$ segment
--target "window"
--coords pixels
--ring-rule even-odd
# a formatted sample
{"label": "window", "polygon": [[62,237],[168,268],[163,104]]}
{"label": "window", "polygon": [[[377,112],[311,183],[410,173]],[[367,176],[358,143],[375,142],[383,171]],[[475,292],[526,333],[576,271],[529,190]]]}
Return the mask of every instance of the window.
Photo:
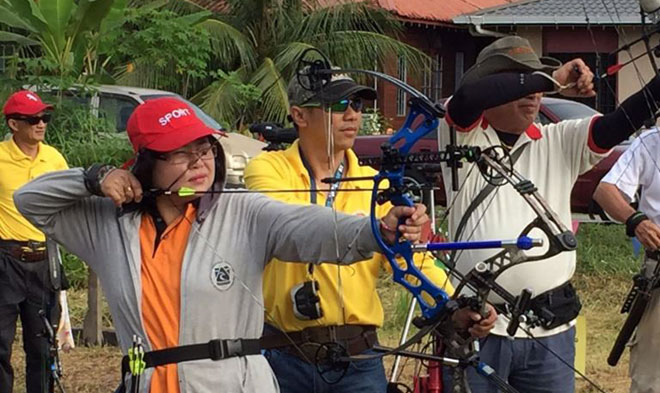
{"label": "window", "polygon": [[437,54],[431,62],[430,67],[426,68],[424,74],[423,88],[422,90],[425,95],[434,101],[439,100],[442,96],[442,80],[443,66],[441,54]]}
{"label": "window", "polygon": [[134,100],[112,95],[101,94],[99,101],[99,115],[109,119],[116,126],[117,132],[122,132],[126,130],[128,120],[138,103]]}
{"label": "window", "polygon": [[[406,106],[407,96],[405,92],[401,89],[397,89],[396,101],[397,111],[397,116],[405,116],[406,112]],[[406,58],[399,56],[397,66],[398,72],[397,76],[401,81],[406,82],[407,76],[407,69]]]}
{"label": "window", "polygon": [[437,100],[441,99],[443,94],[442,90],[443,86],[442,82],[443,78],[443,59],[441,54],[437,54],[434,64],[435,68],[433,72],[434,77],[432,83],[433,92],[432,95],[433,100]]}
{"label": "window", "polygon": [[535,123],[539,123],[543,125],[546,125],[552,123],[552,120],[546,116],[546,115],[541,112],[540,111],[537,115],[536,119],[534,121]]}
{"label": "window", "polygon": [[455,86],[457,87],[459,86],[461,81],[464,74],[464,53],[462,52],[457,52],[456,54],[455,69]]}

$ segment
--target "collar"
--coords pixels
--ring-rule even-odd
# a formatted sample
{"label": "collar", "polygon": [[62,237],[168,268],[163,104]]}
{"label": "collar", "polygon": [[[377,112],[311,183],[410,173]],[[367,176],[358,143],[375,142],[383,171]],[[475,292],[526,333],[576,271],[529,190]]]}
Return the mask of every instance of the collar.
{"label": "collar", "polygon": [[[308,172],[304,165],[300,154],[299,139],[296,139],[289,148],[284,151],[285,156],[294,169],[301,177],[307,186],[310,186],[310,181]],[[360,171],[359,161],[356,154],[351,148],[345,151],[345,157],[347,168],[344,177],[354,177],[365,176]],[[352,181],[343,183],[342,187],[345,188],[360,188],[358,189],[372,188],[372,181]]]}
{"label": "collar", "polygon": [[[535,124],[533,123],[526,129],[524,134],[532,140],[536,140],[541,139],[543,135],[542,134],[540,128]],[[489,123],[484,117],[481,123],[481,128],[485,130],[489,128]]]}
{"label": "collar", "polygon": [[[33,161],[33,160],[22,151],[15,142],[13,137],[8,139],[9,153],[13,160],[18,161],[24,160]],[[39,142],[39,146],[37,155],[34,160],[34,161],[38,161],[45,162],[44,153],[43,154],[44,149],[42,148],[43,144],[42,142]]]}

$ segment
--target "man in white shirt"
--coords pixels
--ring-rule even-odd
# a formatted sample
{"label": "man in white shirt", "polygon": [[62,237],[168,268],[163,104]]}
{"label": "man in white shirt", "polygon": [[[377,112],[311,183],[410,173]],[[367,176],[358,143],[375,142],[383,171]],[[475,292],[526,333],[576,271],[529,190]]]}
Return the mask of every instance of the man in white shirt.
{"label": "man in white shirt", "polygon": [[[626,224],[627,235],[637,237],[646,250],[646,254],[642,273],[648,277],[652,276],[658,261],[658,251],[660,244],[660,171],[658,160],[660,149],[660,133],[656,128],[644,133],[637,138],[618,160],[607,175],[602,179],[594,194],[594,198],[611,217]],[[631,393],[660,393],[660,373],[658,369],[657,358],[660,345],[660,298],[658,290],[654,290],[631,344],[630,361]],[[629,204],[636,200],[640,203],[637,211]],[[637,197],[641,187],[641,197]]]}
{"label": "man in white shirt", "polygon": [[[576,59],[565,64],[542,62],[525,38],[511,36],[497,40],[480,52],[476,64],[467,71],[459,88],[447,103],[447,115],[440,125],[441,147],[449,143],[449,127],[457,128],[457,144],[484,147],[499,146],[516,159],[514,169],[533,183],[566,228],[571,228],[570,195],[576,179],[606,156],[612,147],[626,139],[650,117],[643,92],[636,93],[620,105],[617,110],[607,115],[543,125],[535,124],[543,92],[558,92],[563,95],[587,97],[594,96],[592,73],[582,60]],[[537,340],[532,340],[520,328],[511,340],[506,331],[508,317],[501,314],[491,335],[481,340],[480,358],[519,391],[527,393],[565,393],[574,391],[574,371],[563,363],[573,364],[575,351],[575,338],[574,320],[582,306],[570,282],[575,270],[575,252],[565,251],[547,259],[515,265],[499,276],[497,282],[515,296],[528,287],[532,292],[532,309],[539,310],[544,308],[552,312],[556,318],[530,330]],[[487,181],[469,163],[458,170],[459,191],[451,191],[449,168],[443,170],[448,203],[452,207],[449,216],[449,229],[451,240],[458,241],[515,238],[538,216],[509,183],[495,188],[473,209],[468,208],[487,186]],[[498,252],[493,250],[458,251],[453,260],[456,270],[464,274]],[[497,392],[495,386],[468,369],[468,380],[472,391],[483,393]],[[655,97],[660,97],[660,78],[656,78],[644,88]],[[546,238],[540,230],[533,230],[528,236]],[[445,377],[445,392],[450,392],[451,378]],[[545,253],[546,247],[530,250],[528,254]],[[497,306],[504,306],[497,296],[489,300]]]}

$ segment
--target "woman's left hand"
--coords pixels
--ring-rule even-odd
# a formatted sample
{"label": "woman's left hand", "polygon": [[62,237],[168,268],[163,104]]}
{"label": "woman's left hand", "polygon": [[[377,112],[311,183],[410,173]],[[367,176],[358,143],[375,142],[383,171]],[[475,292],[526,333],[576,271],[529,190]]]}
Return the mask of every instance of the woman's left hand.
{"label": "woman's left hand", "polygon": [[[404,206],[395,206],[390,209],[386,216],[381,219],[381,224],[380,228],[382,236],[390,243],[396,242],[396,231],[397,227],[403,238],[413,243],[419,243],[423,225],[430,221],[426,211],[426,206],[422,204],[416,204],[412,207]],[[406,219],[402,224],[398,222],[403,219]]]}

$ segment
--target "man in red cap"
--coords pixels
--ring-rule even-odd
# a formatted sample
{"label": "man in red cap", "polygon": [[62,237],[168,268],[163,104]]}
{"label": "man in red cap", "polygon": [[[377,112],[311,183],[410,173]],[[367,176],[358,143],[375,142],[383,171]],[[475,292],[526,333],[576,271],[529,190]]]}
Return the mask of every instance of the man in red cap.
{"label": "man in red cap", "polygon": [[49,267],[44,234],[26,220],[17,210],[13,200],[13,193],[26,183],[44,173],[67,168],[67,162],[56,149],[43,143],[52,106],[44,103],[38,95],[30,91],[22,90],[11,95],[3,107],[3,112],[12,137],[0,143],[0,231],[0,393],[10,393],[13,387],[13,371],[10,361],[12,346],[16,331],[16,323],[20,314],[23,331],[23,339],[26,356],[26,385],[28,393],[43,393],[50,382],[47,367],[48,342],[43,336],[44,325],[38,313],[42,310],[55,321],[59,313]]}

